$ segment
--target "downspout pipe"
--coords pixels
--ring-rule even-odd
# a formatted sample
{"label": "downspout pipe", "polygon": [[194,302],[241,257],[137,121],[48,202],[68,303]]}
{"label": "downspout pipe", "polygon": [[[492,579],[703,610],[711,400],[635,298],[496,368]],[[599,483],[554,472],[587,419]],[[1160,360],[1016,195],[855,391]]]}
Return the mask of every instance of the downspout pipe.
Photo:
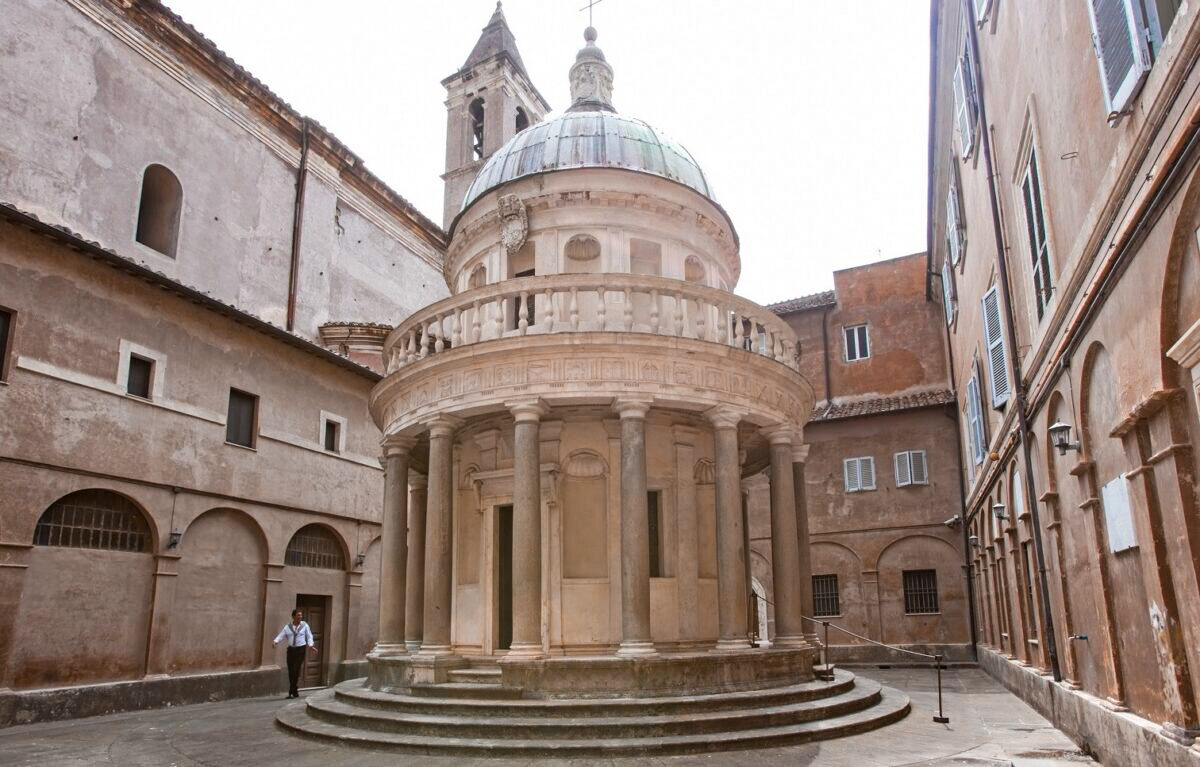
{"label": "downspout pipe", "polygon": [[826,405],[830,405],[832,400],[831,385],[831,372],[828,324],[828,317],[830,309],[827,305],[822,311],[822,321],[823,364],[825,397]]}
{"label": "downspout pipe", "polygon": [[294,332],[295,324],[297,289],[305,194],[308,169],[308,162],[310,138],[310,120],[306,117],[302,117],[300,156],[296,182],[293,219],[287,301],[286,330]]}
{"label": "downspout pipe", "polygon": [[1026,498],[1025,503],[1031,515],[1044,624],[1044,634],[1053,677],[1056,682],[1062,681],[1062,677],[1052,610],[1039,508],[1033,479],[1034,477],[1030,448],[1026,393],[1016,341],[1016,331],[1005,245],[1000,217],[998,193],[995,180],[995,167],[991,150],[974,8],[972,0],[963,0],[974,67],[973,77],[978,104],[981,144],[984,156],[996,251],[997,276],[1003,300],[1005,328],[1008,338],[1007,349],[1013,374],[1016,415],[1026,480],[1024,487]]}

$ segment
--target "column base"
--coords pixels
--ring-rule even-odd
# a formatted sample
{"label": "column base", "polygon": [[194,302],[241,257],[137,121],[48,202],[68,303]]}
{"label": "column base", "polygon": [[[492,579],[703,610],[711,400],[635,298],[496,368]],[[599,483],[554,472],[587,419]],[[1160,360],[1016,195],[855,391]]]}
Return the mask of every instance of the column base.
{"label": "column base", "polygon": [[802,636],[808,645],[815,648],[819,648],[823,646],[823,643],[817,633],[804,633]]}
{"label": "column base", "polygon": [[370,654],[380,657],[390,657],[410,654],[407,647],[404,643],[377,642]]}
{"label": "column base", "polygon": [[406,639],[404,644],[406,649],[409,654],[416,654],[420,649],[422,643],[420,639]]}
{"label": "column base", "polygon": [[1200,738],[1200,728],[1186,728],[1170,722],[1162,723],[1161,730],[1161,734],[1171,740],[1184,746],[1188,746],[1198,743],[1197,738]]}
{"label": "column base", "polygon": [[815,646],[809,644],[804,635],[791,635],[789,636],[778,636],[772,639],[772,648],[781,649],[803,649]]}
{"label": "column base", "polygon": [[441,645],[427,644],[422,643],[416,657],[424,658],[447,657],[453,655],[452,646],[448,644]]}
{"label": "column base", "polygon": [[712,652],[725,652],[744,651],[752,649],[747,639],[737,638],[733,639],[719,639],[712,649]]}
{"label": "column base", "polygon": [[535,659],[545,656],[541,643],[517,643],[515,642],[511,644],[505,658],[511,658]]}
{"label": "column base", "polygon": [[657,655],[657,651],[652,641],[648,640],[624,640],[620,645],[615,654],[620,657]]}

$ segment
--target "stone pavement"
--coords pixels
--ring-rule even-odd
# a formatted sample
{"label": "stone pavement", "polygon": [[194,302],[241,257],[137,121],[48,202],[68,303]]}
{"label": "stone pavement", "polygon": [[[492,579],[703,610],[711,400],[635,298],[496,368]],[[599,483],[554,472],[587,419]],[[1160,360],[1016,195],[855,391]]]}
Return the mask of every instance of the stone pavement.
{"label": "stone pavement", "polygon": [[[641,759],[633,758],[565,762],[547,759],[519,762],[540,767],[607,765],[614,767],[768,767],[879,767],[883,765],[937,767],[1056,767],[1095,763],[1080,754],[1074,744],[1048,722],[980,670],[964,667],[944,672],[945,710],[951,721],[947,726],[931,722],[937,703],[936,687],[932,670],[862,668],[855,672],[906,692],[912,698],[912,714],[895,725],[853,737],[777,749]],[[202,704],[61,722],[27,725],[0,730],[0,765],[152,767],[223,767],[281,765],[304,767],[452,766],[499,767],[515,762],[374,752],[327,745],[291,737],[275,727],[273,714],[287,702],[281,697]]]}

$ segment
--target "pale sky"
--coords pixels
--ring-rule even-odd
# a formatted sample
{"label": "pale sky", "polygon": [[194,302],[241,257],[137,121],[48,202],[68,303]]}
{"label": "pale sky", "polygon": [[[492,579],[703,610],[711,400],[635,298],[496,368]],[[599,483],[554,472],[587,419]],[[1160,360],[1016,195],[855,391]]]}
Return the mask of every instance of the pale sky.
{"label": "pale sky", "polygon": [[[749,0],[739,3],[694,0],[602,0],[594,9],[598,41],[614,71],[614,102],[619,112],[643,119],[683,143],[698,160],[741,236],[743,273],[735,292],[764,304],[831,288],[833,270],[924,250],[928,81],[929,6],[925,0]],[[461,67],[494,9],[494,0],[391,1],[241,0],[166,0],[169,6],[295,108],[329,128],[381,178],[435,222],[441,220],[446,118],[442,80]],[[568,69],[583,41],[586,0],[505,0],[504,11],[532,80],[557,113],[569,104]]]}

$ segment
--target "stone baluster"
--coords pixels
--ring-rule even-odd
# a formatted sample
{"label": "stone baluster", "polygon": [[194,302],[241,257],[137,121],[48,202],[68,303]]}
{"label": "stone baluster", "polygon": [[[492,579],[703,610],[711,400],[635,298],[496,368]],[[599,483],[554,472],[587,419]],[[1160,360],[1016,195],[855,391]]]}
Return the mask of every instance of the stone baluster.
{"label": "stone baluster", "polygon": [[409,483],[410,491],[408,510],[408,547],[404,635],[406,648],[411,654],[420,650],[423,634],[425,565],[425,526],[427,499],[427,477],[410,473]]}
{"label": "stone baluster", "polygon": [[477,298],[473,303],[472,314],[472,322],[471,337],[468,343],[478,343],[481,339],[481,307],[480,302]]}
{"label": "stone baluster", "polygon": [[515,418],[513,452],[512,619],[512,640],[507,657],[538,657],[544,652],[541,632],[542,602],[541,594],[542,572],[541,488],[540,483],[540,420],[550,409],[536,396],[505,403]]}
{"label": "stone baluster", "polygon": [[379,625],[378,639],[373,651],[376,655],[397,655],[406,653],[405,637],[407,557],[408,491],[409,455],[415,440],[394,435],[383,438],[384,497],[381,541]]}
{"label": "stone baluster", "polygon": [[620,497],[621,587],[622,637],[617,655],[648,655],[656,653],[650,631],[649,527],[647,493],[645,436],[645,421],[650,405],[649,401],[636,399],[619,399],[614,406],[620,416],[621,432]]}
{"label": "stone baluster", "polygon": [[427,323],[423,322],[421,324],[421,334],[419,342],[418,355],[419,359],[423,359],[428,355],[429,333],[429,328]]}
{"label": "stone baluster", "polygon": [[426,517],[426,552],[425,589],[422,644],[419,654],[425,656],[443,656],[452,654],[451,629],[453,543],[453,498],[452,449],[454,433],[462,423],[460,419],[444,415],[429,421],[429,493]]}
{"label": "stone baluster", "polygon": [[717,540],[718,640],[715,650],[720,651],[745,649],[748,645],[747,620],[747,597],[748,585],[745,579],[745,555],[740,480],[740,465],[737,430],[741,414],[732,408],[721,406],[705,412],[714,428],[716,489],[716,530]]}
{"label": "stone baluster", "polygon": [[734,341],[733,345],[738,348],[744,348],[743,319],[739,313],[734,312],[733,317],[734,331]]}
{"label": "stone baluster", "polygon": [[773,592],[775,607],[775,623],[776,635],[771,642],[775,647],[807,647],[804,636],[802,595],[799,577],[798,560],[800,556],[797,526],[793,469],[792,464],[794,427],[787,423],[761,430],[770,444],[770,502]]}
{"label": "stone baluster", "polygon": [[707,333],[707,324],[706,320],[708,309],[708,305],[699,298],[696,303],[696,335],[699,340],[709,341]]}
{"label": "stone baluster", "polygon": [[719,325],[717,331],[717,342],[728,345],[730,341],[730,326],[729,328],[730,312],[724,305],[717,305],[717,315]]}
{"label": "stone baluster", "polygon": [[569,318],[572,331],[578,330],[579,322],[578,291],[576,287],[572,287],[569,309]]}
{"label": "stone baluster", "polygon": [[657,289],[652,289],[650,295],[650,327],[651,333],[658,334],[660,330],[660,314],[661,300]]}
{"label": "stone baluster", "polygon": [[553,293],[551,288],[547,287],[544,293],[544,297],[542,313],[542,320],[541,324],[544,329],[544,332],[549,333],[553,331]]}
{"label": "stone baluster", "polygon": [[493,338],[498,339],[503,337],[504,331],[504,321],[505,301],[501,296],[495,299],[494,305],[495,309],[493,330],[494,328]]}
{"label": "stone baluster", "polygon": [[673,332],[676,337],[682,336],[683,332],[683,306],[684,300],[682,294],[677,291],[673,293],[674,303],[674,309]]}
{"label": "stone baluster", "polygon": [[461,307],[454,310],[452,325],[452,330],[451,347],[456,348],[462,345],[462,317],[463,311]]}
{"label": "stone baluster", "polygon": [[627,332],[632,330],[633,324],[632,292],[630,288],[626,287],[624,291],[623,320],[623,329]]}
{"label": "stone baluster", "polygon": [[417,334],[415,329],[409,330],[406,349],[406,363],[413,363],[417,358]]}
{"label": "stone baluster", "polygon": [[521,336],[526,335],[529,324],[528,313],[529,315],[529,295],[527,291],[521,291],[518,303],[518,329]]}
{"label": "stone baluster", "polygon": [[445,349],[444,316],[439,314],[434,317],[433,323],[435,343],[434,344],[434,353],[442,353]]}
{"label": "stone baluster", "polygon": [[598,307],[597,312],[598,330],[603,331],[606,329],[607,316],[606,299],[607,290],[603,288],[597,288]]}

